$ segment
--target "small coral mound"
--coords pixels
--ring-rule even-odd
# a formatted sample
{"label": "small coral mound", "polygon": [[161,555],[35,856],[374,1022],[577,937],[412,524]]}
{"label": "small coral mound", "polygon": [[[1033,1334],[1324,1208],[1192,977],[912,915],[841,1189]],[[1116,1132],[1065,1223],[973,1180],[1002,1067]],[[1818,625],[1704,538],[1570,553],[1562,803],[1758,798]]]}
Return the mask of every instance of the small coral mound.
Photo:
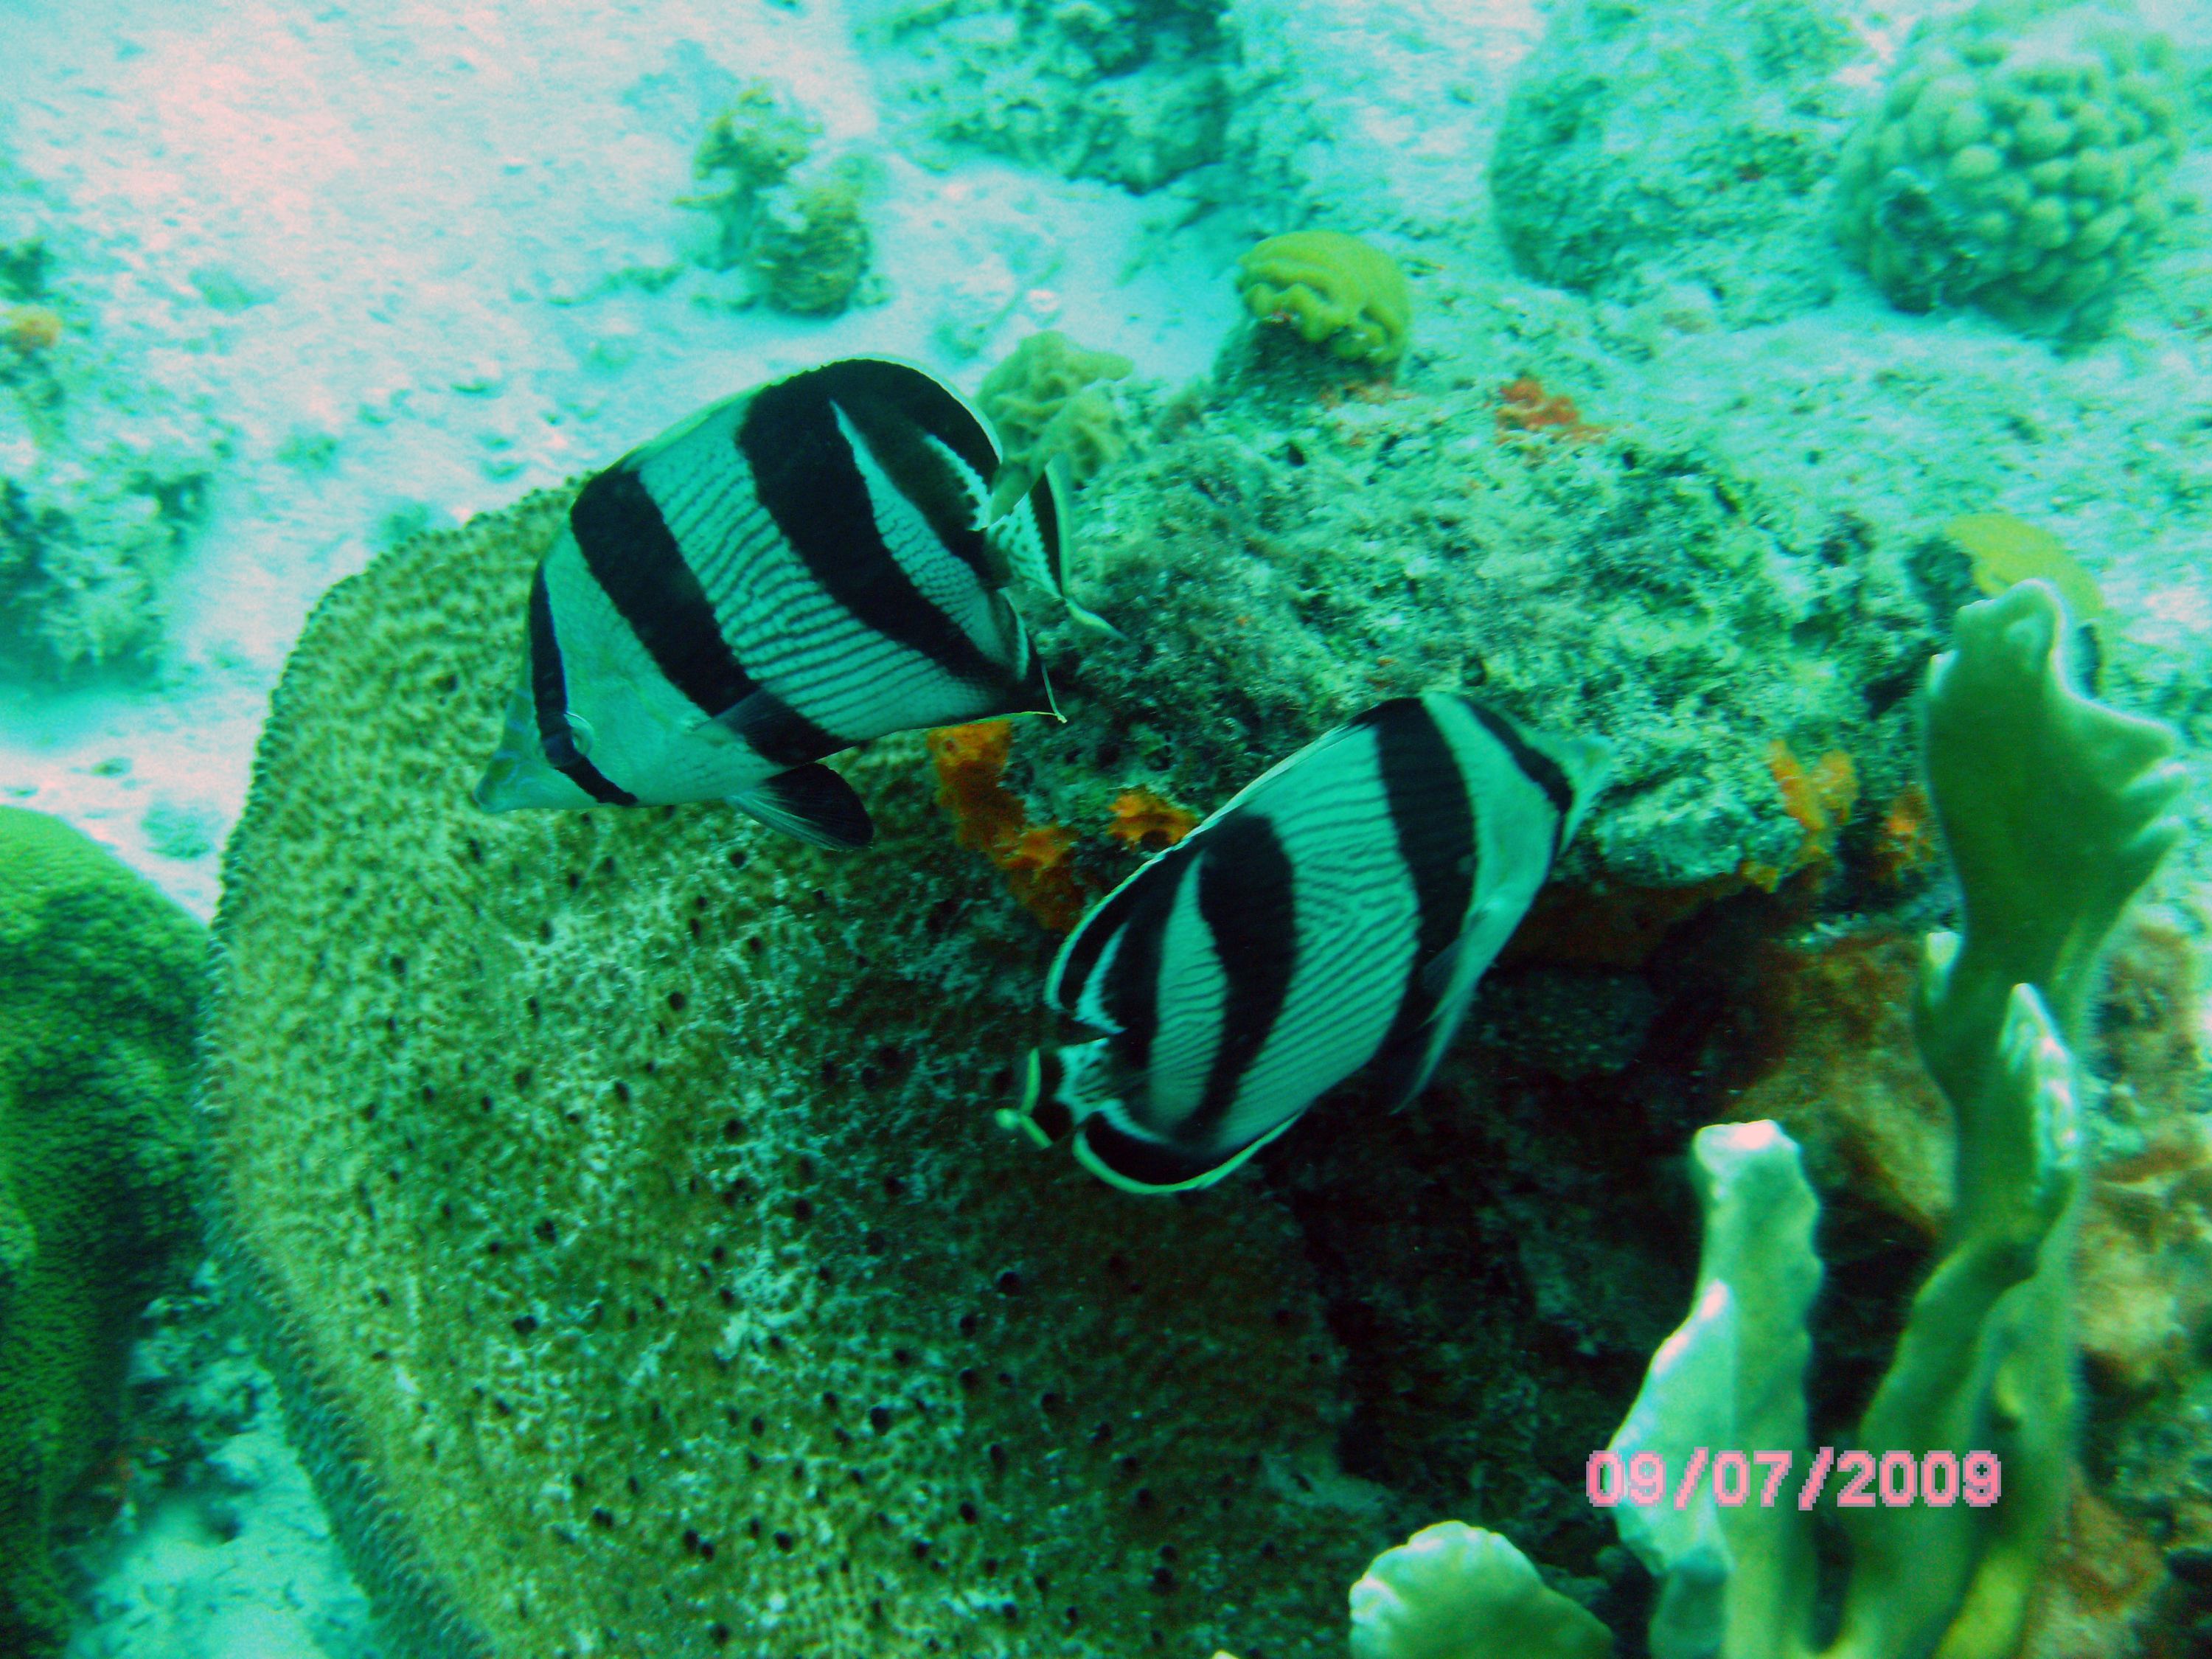
{"label": "small coral mound", "polygon": [[1985,595],[1994,597],[2018,581],[2039,578],[2053,584],[2075,618],[2086,621],[2101,615],[2106,607],[2094,580],[2052,532],[2002,512],[1958,516],[1943,525],[1944,534],[1968,557],[1976,586]]}
{"label": "small coral mound", "polygon": [[1287,323],[1308,343],[1322,346],[1339,358],[1387,368],[1403,355],[1412,325],[1413,296],[1403,271],[1390,254],[1357,237],[1333,231],[1309,229],[1266,239],[1239,258],[1237,281],[1247,309],[1264,322]]}
{"label": "small coral mound", "polygon": [[1066,456],[1071,481],[1080,484],[1122,454],[1127,441],[1121,413],[1105,383],[1124,379],[1133,367],[1125,356],[1082,347],[1055,329],[1029,336],[986,377],[979,391],[979,405],[996,429],[1005,457],[991,503],[994,514],[1004,511],[1022,496],[1055,455]]}
{"label": "small coral mound", "polygon": [[2176,57],[2171,44],[2117,10],[2043,0],[1984,0],[1966,12],[1921,23],[1908,41],[1881,105],[1847,144],[1840,167],[1838,228],[1841,243],[1896,307],[1915,312],[1971,301],[2018,325],[2094,332],[2108,313],[2115,284],[2164,228],[2170,213],[2166,188],[2181,148]]}
{"label": "small coral mound", "polygon": [[781,88],[763,79],[745,84],[727,108],[713,121],[694,158],[695,177],[720,182],[714,190],[684,198],[683,204],[712,212],[719,222],[717,245],[706,262],[717,270],[746,267],[757,292],[779,308],[803,314],[834,313],[849,303],[867,264],[871,240],[861,214],[865,173],[857,156],[815,155],[821,125]]}
{"label": "small coral mound", "polygon": [[1569,0],[1550,9],[1544,39],[1518,73],[1499,127],[1488,179],[1496,229],[1523,275],[1627,306],[1684,289],[1705,296],[1729,324],[1770,321],[1827,302],[1834,289],[1833,261],[1819,234],[1820,182],[1832,173],[1842,127],[1836,71],[1852,56],[1852,37],[1837,7],[1824,0],[1680,0],[1667,5],[1630,7],[1598,0]]}
{"label": "small coral mound", "polygon": [[191,1235],[189,1089],[196,1011],[206,967],[204,929],[74,829],[27,810],[0,806],[0,1651],[35,1659],[61,1651],[70,1619],[65,1596],[49,1552],[49,1536],[65,1504],[112,1452],[126,1354],[137,1315],[160,1285],[170,1254]]}

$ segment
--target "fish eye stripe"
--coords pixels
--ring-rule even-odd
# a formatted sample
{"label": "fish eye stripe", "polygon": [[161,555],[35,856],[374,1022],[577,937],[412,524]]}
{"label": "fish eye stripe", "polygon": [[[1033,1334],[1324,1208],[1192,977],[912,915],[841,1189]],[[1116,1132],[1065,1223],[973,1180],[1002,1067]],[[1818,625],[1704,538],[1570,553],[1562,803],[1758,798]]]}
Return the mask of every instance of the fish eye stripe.
{"label": "fish eye stripe", "polygon": [[[872,459],[900,492],[920,512],[935,538],[987,586],[1004,581],[1002,564],[988,544],[980,521],[981,493],[957,471],[957,451],[926,428],[915,425],[896,407],[878,398],[857,397],[836,401],[836,405],[859,434]],[[978,485],[987,489],[988,471],[976,474]]]}
{"label": "fish eye stripe", "polygon": [[1132,874],[1081,922],[1066,942],[1048,980],[1047,1002],[1058,1012],[1073,1017],[1078,1009],[1089,981],[1108,944],[1143,899],[1143,883],[1176,879],[1169,873],[1195,857],[1208,830],[1203,827]]}
{"label": "fish eye stripe", "polygon": [[856,358],[840,361],[793,376],[780,386],[803,380],[817,381],[824,398],[842,402],[866,401],[892,409],[914,426],[939,438],[988,483],[1000,460],[994,442],[980,416],[964,401],[927,372],[890,359]]}
{"label": "fish eye stripe", "polygon": [[954,622],[926,599],[890,550],[872,509],[867,482],[827,393],[836,379],[825,370],[793,377],[760,391],[737,426],[735,441],[760,501],[813,580],[863,626],[927,658],[955,678],[979,685],[1004,690],[1006,676]]}
{"label": "fish eye stripe", "polygon": [[597,803],[613,805],[635,805],[638,799],[613,783],[576,749],[568,715],[565,678],[557,635],[553,622],[544,568],[542,562],[534,574],[527,607],[527,646],[533,705],[540,746],[548,763],[579,786]]}
{"label": "fish eye stripe", "polygon": [[708,717],[735,705],[755,689],[721,634],[712,605],[641,476],[624,462],[595,476],[583,488],[570,511],[570,526],[589,573],[670,684]]}

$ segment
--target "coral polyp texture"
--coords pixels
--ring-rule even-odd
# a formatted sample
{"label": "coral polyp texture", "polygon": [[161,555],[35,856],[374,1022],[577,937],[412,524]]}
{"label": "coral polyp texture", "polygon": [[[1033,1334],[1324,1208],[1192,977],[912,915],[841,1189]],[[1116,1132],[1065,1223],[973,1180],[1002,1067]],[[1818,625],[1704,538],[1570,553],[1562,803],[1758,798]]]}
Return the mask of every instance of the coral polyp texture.
{"label": "coral polyp texture", "polygon": [[1516,266],[1527,276],[1626,305],[1689,290],[1733,322],[1767,321],[1826,302],[1835,286],[1832,256],[1820,233],[1821,193],[1843,135],[1834,73],[1851,58],[1851,35],[1839,10],[1824,0],[1713,0],[1636,9],[1601,0],[1572,0],[1552,11],[1542,41],[1519,73],[1505,109],[1489,173],[1496,227]]}
{"label": "coral polyp texture", "polygon": [[1285,1659],[1320,1659],[1340,1583],[1388,1537],[1311,1495],[1298,1470],[1331,1468],[1335,1363],[1289,1222],[1255,1194],[1173,1215],[1173,1224],[1085,1175],[1019,1158],[989,1120],[1026,1041],[1049,942],[984,860],[957,851],[919,736],[878,743],[842,765],[879,827],[866,856],[817,855],[720,808],[480,815],[467,790],[499,713],[532,568],[563,520],[562,494],[398,548],[325,599],[276,692],[246,814],[228,850],[206,1091],[226,1252],[258,1309],[296,1436],[346,1548],[406,1655],[996,1655],[1204,1652],[1230,1638]]}
{"label": "coral polyp texture", "polygon": [[61,1652],[70,1626],[69,1599],[49,1551],[50,1534],[71,1496],[115,1446],[126,1356],[138,1313],[161,1285],[170,1255],[192,1236],[191,1084],[196,1011],[205,981],[206,930],[105,851],[67,824],[20,808],[0,807],[0,1652],[36,1659]]}
{"label": "coral polyp texture", "polygon": [[1838,228],[1842,244],[1895,306],[1911,312],[1971,302],[2022,326],[2093,332],[2108,317],[2117,284],[2155,240],[2171,216],[2170,181],[2183,144],[2177,53],[2125,9],[2037,0],[1985,0],[1970,9],[1917,26],[1878,106],[1845,147],[1838,179]]}

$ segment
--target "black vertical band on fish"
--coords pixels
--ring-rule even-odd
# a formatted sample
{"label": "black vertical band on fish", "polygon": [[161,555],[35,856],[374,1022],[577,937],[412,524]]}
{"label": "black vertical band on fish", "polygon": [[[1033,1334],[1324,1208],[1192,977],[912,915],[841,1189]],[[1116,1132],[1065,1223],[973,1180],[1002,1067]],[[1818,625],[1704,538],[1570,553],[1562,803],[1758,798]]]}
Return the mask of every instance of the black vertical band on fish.
{"label": "black vertical band on fish", "polygon": [[1255,813],[1225,817],[1208,843],[1197,867],[1198,907],[1228,982],[1222,1037],[1215,1050],[1204,1097],[1188,1121],[1190,1130],[1212,1131],[1231,1110],[1247,1073],[1283,1011],[1299,952],[1291,864],[1271,823]]}
{"label": "black vertical band on fish", "polygon": [[1474,809],[1465,776],[1452,756],[1448,740],[1425,702],[1417,698],[1393,700],[1357,717],[1352,724],[1373,730],[1379,768],[1400,856],[1413,882],[1419,927],[1398,1012],[1382,1046],[1387,1053],[1405,1041],[1433,1017],[1439,994],[1425,984],[1425,970],[1457,940],[1468,912],[1478,875],[1479,857]]}
{"label": "black vertical band on fish", "polygon": [[[865,478],[837,422],[834,389],[854,377],[823,370],[769,386],[757,396],[736,435],[760,501],[817,582],[842,606],[872,630],[927,657],[958,678],[982,685],[1003,681],[1006,671],[986,659],[967,635],[924,599],[890,552],[872,510]],[[891,473],[895,483],[928,494],[942,489],[942,466],[921,467],[911,449],[902,458],[917,468],[914,477]],[[974,568],[985,559],[979,525],[947,547]],[[877,392],[872,376],[848,393],[865,400]]]}
{"label": "black vertical band on fish", "polygon": [[583,789],[595,802],[617,805],[636,805],[636,799],[611,782],[577,750],[569,724],[564,675],[557,639],[554,629],[544,570],[541,568],[534,575],[528,602],[526,653],[538,732],[547,763]]}
{"label": "black vertical band on fish", "polygon": [[1455,693],[1386,702],[1266,772],[1172,849],[1141,868],[1094,908],[1065,942],[1047,979],[1047,1005],[1073,1027],[1075,1039],[1036,1054],[1021,1108],[1001,1115],[1042,1141],[1072,1136],[1079,1160],[1108,1182],[1141,1193],[1205,1186],[1240,1165],[1331,1089],[1364,1074],[1399,1103],[1419,1093],[1457,1030],[1480,975],[1525,911],[1608,769],[1601,744],[1535,736]]}

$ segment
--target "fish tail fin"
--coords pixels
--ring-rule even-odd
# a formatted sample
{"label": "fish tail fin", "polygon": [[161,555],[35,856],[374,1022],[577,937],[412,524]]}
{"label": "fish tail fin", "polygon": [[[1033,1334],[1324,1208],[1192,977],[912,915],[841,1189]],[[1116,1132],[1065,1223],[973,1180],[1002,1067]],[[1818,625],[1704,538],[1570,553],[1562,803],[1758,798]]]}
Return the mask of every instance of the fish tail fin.
{"label": "fish tail fin", "polygon": [[1119,637],[1121,630],[1073,599],[1066,586],[1066,550],[1073,536],[1068,465],[1064,455],[1055,454],[1006,510],[990,526],[986,535],[1014,574],[1056,598],[1079,626]]}

